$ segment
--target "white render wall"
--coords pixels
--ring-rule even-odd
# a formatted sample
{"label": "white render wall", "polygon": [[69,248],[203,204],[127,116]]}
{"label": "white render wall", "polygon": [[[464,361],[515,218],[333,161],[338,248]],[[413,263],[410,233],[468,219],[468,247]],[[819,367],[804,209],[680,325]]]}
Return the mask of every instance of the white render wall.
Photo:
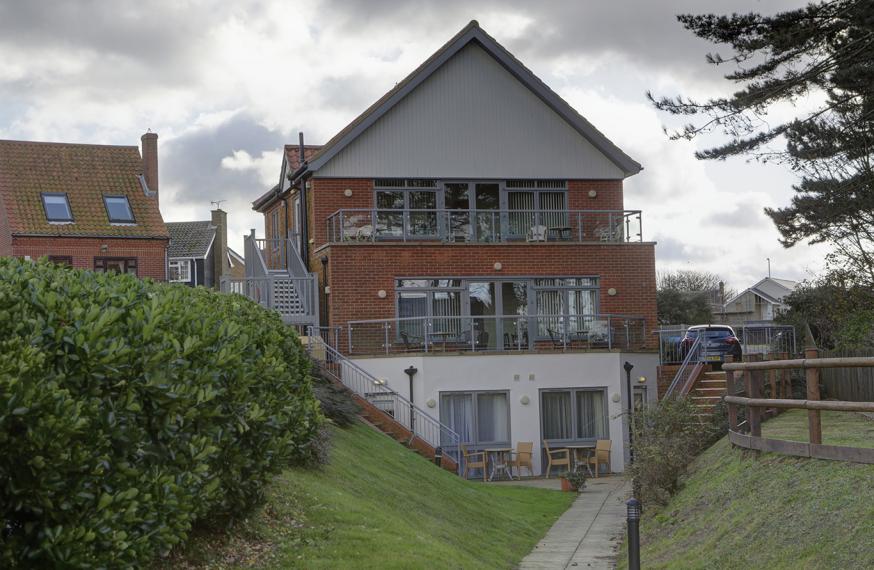
{"label": "white render wall", "polygon": [[[470,355],[399,356],[355,359],[355,363],[378,379],[385,379],[392,389],[409,398],[409,378],[403,371],[411,365],[418,369],[413,386],[415,404],[439,420],[440,392],[474,390],[509,390],[511,442],[514,448],[519,440],[535,442],[535,471],[539,470],[542,442],[539,413],[540,407],[540,389],[606,387],[609,417],[609,436],[613,443],[611,465],[614,472],[623,472],[626,459],[626,430],[622,413],[627,409],[626,378],[623,366],[626,361],[633,363],[632,384],[641,376],[646,377],[647,395],[652,402],[657,398],[656,389],[658,354],[634,353],[603,352],[598,353],[508,354]],[[527,405],[520,403],[524,395],[530,400]],[[614,402],[614,395],[618,395],[620,402]],[[427,406],[433,400],[434,408]]]}

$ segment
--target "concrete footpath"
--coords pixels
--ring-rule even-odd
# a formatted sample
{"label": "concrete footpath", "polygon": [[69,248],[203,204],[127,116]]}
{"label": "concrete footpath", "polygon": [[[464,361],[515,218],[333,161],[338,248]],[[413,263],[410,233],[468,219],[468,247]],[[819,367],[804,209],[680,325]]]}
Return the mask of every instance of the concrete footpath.
{"label": "concrete footpath", "polygon": [[590,478],[587,482],[587,488],[579,496],[568,510],[562,515],[529,555],[520,562],[519,569],[558,569],[571,568],[594,569],[611,569],[615,567],[617,551],[625,533],[626,501],[630,495],[630,483],[620,476]]}

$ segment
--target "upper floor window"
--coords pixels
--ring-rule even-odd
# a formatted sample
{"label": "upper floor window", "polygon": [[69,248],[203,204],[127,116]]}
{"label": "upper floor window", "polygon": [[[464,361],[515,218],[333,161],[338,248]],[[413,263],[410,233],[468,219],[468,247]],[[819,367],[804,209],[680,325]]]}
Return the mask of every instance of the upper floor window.
{"label": "upper floor window", "polygon": [[50,222],[72,222],[73,218],[67,194],[65,193],[43,193],[42,198],[46,219]]}
{"label": "upper floor window", "polygon": [[131,207],[126,196],[104,196],[104,201],[110,223],[135,223],[135,221]]}

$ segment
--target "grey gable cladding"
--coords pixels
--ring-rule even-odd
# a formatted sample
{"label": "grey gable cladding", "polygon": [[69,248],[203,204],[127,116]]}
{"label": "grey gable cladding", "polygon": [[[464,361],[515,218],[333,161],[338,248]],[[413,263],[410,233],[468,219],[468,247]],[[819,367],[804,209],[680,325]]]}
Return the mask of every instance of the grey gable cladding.
{"label": "grey gable cladding", "polygon": [[617,147],[495,40],[481,29],[476,21],[472,21],[453,38],[412,73],[351,123],[325,145],[296,173],[297,177],[320,169],[426,80],[445,63],[472,42],[476,43],[582,136],[586,140],[621,170],[626,177],[638,173],[642,167]]}
{"label": "grey gable cladding", "polygon": [[168,255],[169,259],[186,258],[204,258],[208,253],[215,237],[216,229],[209,221],[195,221],[191,222],[174,222],[166,223],[170,236]]}

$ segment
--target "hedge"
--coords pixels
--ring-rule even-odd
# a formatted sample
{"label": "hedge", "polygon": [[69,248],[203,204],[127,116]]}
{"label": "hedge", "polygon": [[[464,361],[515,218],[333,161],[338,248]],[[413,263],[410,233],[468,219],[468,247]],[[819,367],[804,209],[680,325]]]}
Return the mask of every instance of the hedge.
{"label": "hedge", "polygon": [[142,280],[128,275],[101,274],[12,259],[0,259],[0,567],[89,567],[106,568],[140,566],[184,540],[194,523],[215,523],[245,512],[260,502],[268,479],[290,462],[306,459],[322,418],[311,388],[308,361],[294,332],[271,313],[240,296]]}

